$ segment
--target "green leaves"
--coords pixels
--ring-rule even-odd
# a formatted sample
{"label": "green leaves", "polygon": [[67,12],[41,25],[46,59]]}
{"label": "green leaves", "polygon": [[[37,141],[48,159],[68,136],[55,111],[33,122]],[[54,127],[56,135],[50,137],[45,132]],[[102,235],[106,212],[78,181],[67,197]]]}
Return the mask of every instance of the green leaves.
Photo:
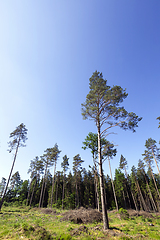
{"label": "green leaves", "polygon": [[48,148],[44,151],[45,153],[42,157],[45,163],[49,164],[51,166],[56,162],[58,158],[61,151],[58,149],[58,147],[57,143],[56,143],[53,148]]}
{"label": "green leaves", "polygon": [[119,168],[121,169],[125,169],[127,165],[127,161],[125,157],[121,154]]}
{"label": "green leaves", "polygon": [[104,80],[103,77],[102,73],[95,71],[92,76],[89,80],[89,84],[90,90],[86,97],[86,101],[82,104],[81,103],[82,109],[82,115],[84,119],[89,119],[94,120],[96,124],[99,122],[101,127],[105,124],[107,124],[106,131],[110,128],[116,126],[118,126],[125,130],[127,129],[131,130],[135,133],[135,128],[138,127],[138,122],[142,120],[142,118],[137,116],[134,112],[129,113],[125,110],[123,106],[119,106],[128,95],[126,92],[126,90],[117,85],[112,87],[107,85],[107,80]]}
{"label": "green leaves", "polygon": [[81,169],[81,164],[84,162],[81,158],[79,154],[77,154],[77,155],[73,157],[73,172],[76,173]]}
{"label": "green leaves", "polygon": [[24,143],[26,142],[27,138],[27,131],[28,131],[23,123],[21,123],[14,131],[10,133],[10,138],[14,139],[7,144],[9,144],[9,148],[11,148],[7,151],[12,152],[13,149],[17,147],[17,145],[18,143],[20,147],[25,147]]}
{"label": "green leaves", "polygon": [[103,148],[102,155],[104,159],[104,157],[108,157],[113,158],[111,157],[116,156],[117,151],[114,147],[114,144],[110,143],[109,141],[105,140],[105,145],[104,143]]}
{"label": "green leaves", "polygon": [[89,133],[85,139],[84,143],[83,141],[83,145],[82,149],[86,150],[87,148],[91,149],[91,152],[94,158],[96,153],[97,155],[98,149],[98,137],[96,133],[89,132]]}
{"label": "green leaves", "polygon": [[63,162],[61,164],[62,169],[63,167],[63,171],[64,173],[68,170],[69,166],[69,162],[68,161],[69,159],[66,154],[63,158]]}

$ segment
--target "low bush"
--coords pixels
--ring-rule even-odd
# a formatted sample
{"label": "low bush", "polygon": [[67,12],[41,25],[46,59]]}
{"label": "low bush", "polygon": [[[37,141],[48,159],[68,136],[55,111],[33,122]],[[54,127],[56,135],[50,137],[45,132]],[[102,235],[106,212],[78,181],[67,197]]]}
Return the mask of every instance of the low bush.
{"label": "low bush", "polygon": [[120,208],[119,210],[120,218],[126,220],[130,219],[129,218],[129,214],[126,209]]}

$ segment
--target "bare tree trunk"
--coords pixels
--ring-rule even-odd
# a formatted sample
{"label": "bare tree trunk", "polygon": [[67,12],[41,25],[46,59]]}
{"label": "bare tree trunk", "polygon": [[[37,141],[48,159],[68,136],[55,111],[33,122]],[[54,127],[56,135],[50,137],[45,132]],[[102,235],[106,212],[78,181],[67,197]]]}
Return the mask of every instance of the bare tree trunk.
{"label": "bare tree trunk", "polygon": [[20,140],[21,135],[20,133],[17,145],[16,150],[14,157],[14,158],[11,169],[8,179],[5,189],[2,199],[0,205],[0,212],[3,204],[4,198],[6,194],[9,183],[12,173],[16,158],[18,151]]}
{"label": "bare tree trunk", "polygon": [[78,190],[77,188],[78,192],[78,207],[82,206],[81,205],[81,198],[79,193],[80,191],[80,180],[78,183]]}
{"label": "bare tree trunk", "polygon": [[138,195],[138,197],[140,205],[140,210],[144,211],[142,210],[144,210],[143,207],[142,203],[138,189],[137,187]]}
{"label": "bare tree trunk", "polygon": [[96,175],[95,182],[95,186],[96,196],[97,206],[97,210],[100,211],[99,197],[98,186],[98,180]]}
{"label": "bare tree trunk", "polygon": [[54,174],[52,183],[52,187],[51,200],[51,207],[52,209],[53,199],[53,192],[55,180],[56,164],[57,160],[55,160]]}
{"label": "bare tree trunk", "polygon": [[32,194],[30,200],[29,206],[31,206],[32,201],[34,193],[35,188],[37,181],[37,179],[35,179],[35,182],[33,187]]}
{"label": "bare tree trunk", "polygon": [[143,169],[143,173],[145,177],[145,179],[149,192],[152,204],[152,207],[154,211],[157,211],[156,205],[153,198],[149,185],[147,180],[146,175]]}
{"label": "bare tree trunk", "polygon": [[125,187],[127,195],[127,197],[129,202],[129,206],[131,209],[131,204],[128,192],[127,188],[126,179],[125,180]]}
{"label": "bare tree trunk", "polygon": [[[137,212],[138,210],[137,205],[131,188],[130,186],[131,193],[134,203],[136,210]],[[128,180],[128,175],[125,167],[125,173]]]}
{"label": "bare tree trunk", "polygon": [[155,212],[152,206],[151,205],[151,201],[148,194],[144,192],[147,206],[148,206],[149,212],[154,211]]}
{"label": "bare tree trunk", "polygon": [[44,185],[46,175],[48,164],[46,164],[45,172],[44,175],[42,185],[40,197],[39,204],[39,209],[41,206],[42,198]]}
{"label": "bare tree trunk", "polygon": [[57,176],[57,180],[56,193],[56,203],[57,205],[58,193],[58,186],[59,178]]}
{"label": "bare tree trunk", "polygon": [[27,197],[26,206],[28,205],[29,198],[31,187],[31,183],[32,185],[33,177],[30,183],[29,188],[29,189]]}
{"label": "bare tree trunk", "polygon": [[115,191],[114,185],[113,181],[111,168],[110,164],[110,160],[108,156],[108,158],[109,166],[111,179],[112,185],[114,196],[115,201],[117,210],[118,212],[118,205],[116,196]]}
{"label": "bare tree trunk", "polygon": [[100,124],[98,120],[97,124],[98,132],[98,152],[99,162],[99,166],[100,182],[101,198],[102,208],[103,220],[104,230],[109,229],[109,224],[107,212],[107,208],[105,198],[104,181],[103,175],[102,162],[101,149],[101,145],[100,128]]}
{"label": "bare tree trunk", "polygon": [[44,198],[47,184],[47,180],[45,179],[44,189],[43,194],[42,201],[42,205],[41,205],[43,209]]}
{"label": "bare tree trunk", "polygon": [[140,198],[141,200],[139,201],[142,201],[143,207],[145,211],[148,211],[148,209],[144,200],[141,190],[139,186],[139,184],[136,178],[136,175],[135,177],[137,188],[139,192]]}
{"label": "bare tree trunk", "polygon": [[78,192],[77,179],[77,171],[76,173],[76,187],[75,200],[75,209],[77,206],[77,196],[78,198],[77,194],[78,196]]}
{"label": "bare tree trunk", "polygon": [[154,158],[156,165],[160,176],[160,171],[158,166],[157,161],[154,154],[153,149],[152,150],[152,154]]}
{"label": "bare tree trunk", "polygon": [[95,188],[96,196],[97,206],[97,210],[100,211],[99,200],[98,184],[98,175],[96,163],[93,155],[93,160],[95,168],[94,174],[95,182]]}
{"label": "bare tree trunk", "polygon": [[95,208],[98,209],[97,196],[97,189],[95,175],[95,170],[94,173],[94,183],[95,193],[94,191],[95,195]]}
{"label": "bare tree trunk", "polygon": [[151,173],[155,186],[159,199],[160,199],[160,194],[158,189],[157,186],[153,173],[150,163],[149,165],[151,172]]}
{"label": "bare tree trunk", "polygon": [[64,205],[63,207],[64,203],[64,190],[65,178],[65,174],[64,172],[63,180],[63,184],[62,197],[62,209],[64,209]]}
{"label": "bare tree trunk", "polygon": [[124,207],[126,210],[126,202],[125,197],[124,190],[122,190],[124,203]]}

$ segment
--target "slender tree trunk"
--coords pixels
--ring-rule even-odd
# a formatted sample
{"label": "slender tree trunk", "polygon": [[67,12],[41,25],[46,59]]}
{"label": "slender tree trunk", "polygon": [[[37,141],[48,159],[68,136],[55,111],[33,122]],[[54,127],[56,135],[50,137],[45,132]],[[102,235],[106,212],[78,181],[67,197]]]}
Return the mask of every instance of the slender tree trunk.
{"label": "slender tree trunk", "polygon": [[95,169],[94,173],[95,183],[95,188],[96,196],[97,206],[97,210],[100,211],[99,200],[98,184],[98,173],[96,164],[95,159],[93,154],[93,160]]}
{"label": "slender tree trunk", "polygon": [[20,139],[21,135],[20,133],[17,145],[16,150],[14,157],[14,158],[11,169],[8,179],[6,187],[1,201],[0,206],[0,212],[3,204],[4,198],[6,194],[9,183],[12,173],[16,158],[17,155],[20,142]]}
{"label": "slender tree trunk", "polygon": [[140,197],[141,200],[140,201],[142,202],[143,208],[145,211],[148,211],[148,209],[144,200],[140,187],[138,182],[136,178],[136,177],[135,175],[135,179],[137,187]]}
{"label": "slender tree trunk", "polygon": [[149,165],[151,172],[151,173],[155,186],[159,199],[160,199],[160,194],[158,189],[157,186],[153,173],[150,163]]}
{"label": "slender tree trunk", "polygon": [[138,197],[140,205],[140,210],[144,211],[142,210],[144,210],[143,207],[142,203],[138,189],[137,187],[138,195]]}
{"label": "slender tree trunk", "polygon": [[37,178],[36,177],[35,181],[32,192],[30,200],[29,206],[31,206],[32,201],[35,189],[35,187],[37,182]]}
{"label": "slender tree trunk", "polygon": [[29,198],[31,187],[31,183],[32,185],[33,177],[30,183],[29,188],[29,189],[27,197],[26,206],[28,205]]}
{"label": "slender tree trunk", "polygon": [[58,193],[58,189],[59,177],[57,177],[57,181],[56,192],[56,203],[57,205]]}
{"label": "slender tree trunk", "polygon": [[157,161],[154,154],[153,149],[152,150],[152,154],[154,158],[156,165],[160,176],[160,171],[158,166]]}
{"label": "slender tree trunk", "polygon": [[77,205],[78,191],[77,180],[77,171],[76,174],[76,188],[75,201],[75,207],[76,209]]}
{"label": "slender tree trunk", "polygon": [[128,192],[127,187],[126,178],[125,180],[125,184],[124,182],[126,191],[129,204],[130,209],[131,208],[131,204]]}
{"label": "slender tree trunk", "polygon": [[145,177],[145,179],[148,189],[150,196],[152,204],[152,207],[154,211],[157,211],[156,205],[153,198],[149,185],[147,180],[146,175],[143,169],[143,173]]}
{"label": "slender tree trunk", "polygon": [[53,199],[53,193],[55,180],[56,164],[57,160],[55,160],[54,174],[52,183],[52,187],[51,200],[51,207],[52,209]]}
{"label": "slender tree trunk", "polygon": [[80,182],[78,182],[77,190],[78,202],[78,207],[82,206],[81,205],[81,201],[80,194],[79,194],[81,189],[80,188]]}
{"label": "slender tree trunk", "polygon": [[97,210],[100,211],[99,197],[98,186],[98,180],[96,175],[95,177],[95,186],[96,196],[97,206]]}
{"label": "slender tree trunk", "polygon": [[101,198],[102,208],[103,220],[104,230],[109,229],[109,224],[107,212],[107,207],[105,199],[105,194],[104,183],[103,172],[102,163],[101,148],[101,144],[100,127],[100,123],[98,120],[97,124],[98,132],[98,152],[99,162],[99,166],[100,182]]}
{"label": "slender tree trunk", "polygon": [[44,189],[43,193],[42,202],[42,209],[43,207],[43,206],[45,194],[47,184],[47,180],[45,179]]}
{"label": "slender tree trunk", "polygon": [[112,185],[114,196],[116,207],[118,212],[118,205],[116,196],[115,191],[114,185],[113,181],[111,168],[110,164],[110,160],[108,156],[108,158],[109,166],[111,179]]}
{"label": "slender tree trunk", "polygon": [[41,206],[42,198],[44,185],[46,175],[48,164],[46,164],[45,172],[44,175],[42,184],[40,197],[39,204],[39,209]]}
{"label": "slender tree trunk", "polygon": [[94,203],[96,209],[98,209],[97,198],[97,191],[96,184],[95,175],[95,171],[94,173],[94,183],[95,193],[94,191],[95,195],[94,197],[95,201],[95,205]]}
{"label": "slender tree trunk", "polygon": [[[131,188],[130,186],[131,193],[134,203],[136,210],[137,212],[138,210],[137,205]],[[128,175],[125,167],[125,173],[128,180]]]}
{"label": "slender tree trunk", "polygon": [[124,190],[122,190],[124,203],[124,207],[126,210],[126,202],[125,197]]}
{"label": "slender tree trunk", "polygon": [[147,206],[148,206],[149,212],[154,211],[155,213],[155,211],[151,205],[151,201],[149,197],[148,193],[146,193],[144,192],[145,197]]}
{"label": "slender tree trunk", "polygon": [[63,207],[64,203],[64,192],[65,178],[65,173],[64,171],[63,180],[63,184],[62,197],[62,209],[64,209],[64,205]]}

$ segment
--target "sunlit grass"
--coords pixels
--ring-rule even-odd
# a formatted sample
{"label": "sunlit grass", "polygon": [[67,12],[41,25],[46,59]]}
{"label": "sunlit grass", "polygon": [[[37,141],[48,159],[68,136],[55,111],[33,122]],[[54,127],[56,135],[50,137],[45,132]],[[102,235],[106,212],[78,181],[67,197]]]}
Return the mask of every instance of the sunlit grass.
{"label": "sunlit grass", "polygon": [[[86,230],[85,232],[77,230],[84,224],[75,224],[72,222],[67,222],[61,221],[61,215],[62,211],[58,211],[54,214],[44,214],[41,210],[37,209],[31,209],[28,207],[3,207],[2,210],[2,214],[0,214],[0,239],[22,239],[26,240],[28,239],[32,240],[49,239],[59,239],[63,240],[84,239],[92,240],[101,239],[160,239],[160,216],[154,216],[154,218],[145,218],[141,216],[138,217],[134,216],[126,220],[118,218],[117,213],[112,212],[108,214],[110,219],[109,223],[111,232],[103,231],[103,223],[99,223],[85,224]],[[77,231],[75,230],[79,231],[77,235],[73,233]],[[115,233],[115,235],[111,235],[111,233]]]}

